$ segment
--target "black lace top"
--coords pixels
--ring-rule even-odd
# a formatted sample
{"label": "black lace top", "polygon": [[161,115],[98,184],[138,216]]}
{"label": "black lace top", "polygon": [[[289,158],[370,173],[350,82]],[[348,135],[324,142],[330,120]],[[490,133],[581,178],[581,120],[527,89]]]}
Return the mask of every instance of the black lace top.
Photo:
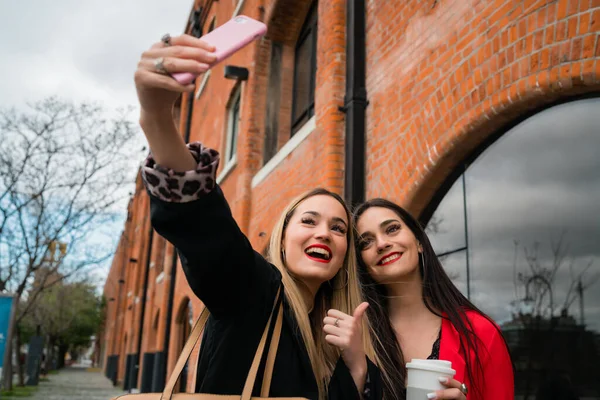
{"label": "black lace top", "polygon": [[440,346],[441,338],[441,328],[437,338],[432,347],[432,351],[430,355],[426,359],[437,360],[439,359]]}
{"label": "black lace top", "polygon": [[[439,358],[440,347],[441,337],[441,327],[438,336],[432,347],[431,354],[426,358],[432,360],[438,360]],[[364,391],[363,392],[363,400],[367,400],[371,399],[370,378],[367,373],[367,377]],[[403,398],[406,398],[406,389],[403,389]]]}

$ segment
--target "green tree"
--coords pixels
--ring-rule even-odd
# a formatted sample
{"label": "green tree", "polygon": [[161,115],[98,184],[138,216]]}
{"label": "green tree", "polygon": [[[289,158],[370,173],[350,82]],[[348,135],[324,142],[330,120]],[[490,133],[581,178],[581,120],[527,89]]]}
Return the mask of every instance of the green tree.
{"label": "green tree", "polygon": [[36,302],[25,316],[20,325],[19,330],[30,334],[39,329],[40,333],[47,338],[48,360],[56,359],[58,368],[63,367],[66,353],[71,352],[74,356],[90,345],[90,339],[98,330],[101,323],[102,303],[101,298],[96,295],[94,286],[85,282],[68,283],[60,280],[60,282],[43,291]]}

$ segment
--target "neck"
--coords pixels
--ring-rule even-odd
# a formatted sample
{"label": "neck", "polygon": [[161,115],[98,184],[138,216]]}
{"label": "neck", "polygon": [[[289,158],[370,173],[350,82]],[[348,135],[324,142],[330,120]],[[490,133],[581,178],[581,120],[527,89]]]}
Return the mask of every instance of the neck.
{"label": "neck", "polygon": [[429,316],[431,313],[423,301],[423,295],[422,280],[418,272],[412,276],[403,278],[391,284],[387,284],[386,287],[388,293],[389,301],[388,305],[390,320],[398,322],[419,319],[425,316]]}
{"label": "neck", "polygon": [[321,284],[315,284],[311,282],[306,282],[302,281],[302,284],[298,285],[300,292],[305,304],[309,314],[312,312],[314,306],[314,302],[316,294]]}

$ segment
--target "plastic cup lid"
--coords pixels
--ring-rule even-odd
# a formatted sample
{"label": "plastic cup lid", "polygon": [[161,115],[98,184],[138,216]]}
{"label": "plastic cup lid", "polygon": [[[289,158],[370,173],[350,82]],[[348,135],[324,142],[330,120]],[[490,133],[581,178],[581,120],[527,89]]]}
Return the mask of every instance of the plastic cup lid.
{"label": "plastic cup lid", "polygon": [[406,366],[407,369],[417,369],[438,372],[454,376],[456,372],[455,370],[451,368],[452,364],[450,361],[442,360],[430,360],[416,359],[412,359],[411,362],[407,363]]}

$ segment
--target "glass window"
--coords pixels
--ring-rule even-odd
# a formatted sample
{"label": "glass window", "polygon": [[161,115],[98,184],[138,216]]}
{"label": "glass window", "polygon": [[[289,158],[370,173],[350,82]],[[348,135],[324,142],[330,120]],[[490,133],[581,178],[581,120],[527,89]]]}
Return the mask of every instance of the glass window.
{"label": "glass window", "polygon": [[226,157],[225,161],[227,163],[231,161],[235,158],[237,150],[237,144],[239,132],[240,110],[241,97],[240,95],[241,89],[237,88],[233,96],[231,104],[229,108],[228,115],[229,113],[228,122],[228,129],[226,145],[226,151],[225,153]]}
{"label": "glass window", "polygon": [[562,398],[570,398],[569,392],[581,398],[600,399],[600,155],[600,99],[586,99],[555,106],[533,116],[514,127],[483,152],[471,165],[458,167],[464,171],[438,205],[427,227],[436,251],[440,254],[465,247],[441,260],[460,289],[466,294],[467,276],[469,280],[471,301],[499,323],[510,347],[516,367],[516,399],[550,398],[545,391],[550,388]]}
{"label": "glass window", "polygon": [[294,72],[294,80],[292,112],[292,135],[300,129],[314,114],[314,97],[315,87],[316,65],[317,27],[317,1],[311,7],[296,44]]}

